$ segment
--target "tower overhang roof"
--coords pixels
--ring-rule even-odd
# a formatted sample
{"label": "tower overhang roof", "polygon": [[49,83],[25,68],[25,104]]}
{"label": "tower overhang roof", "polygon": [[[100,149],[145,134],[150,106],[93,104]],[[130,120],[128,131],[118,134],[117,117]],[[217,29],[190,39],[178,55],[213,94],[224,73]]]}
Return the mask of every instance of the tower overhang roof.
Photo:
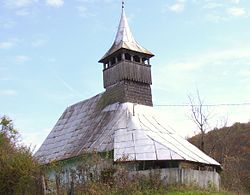
{"label": "tower overhang roof", "polygon": [[106,59],[107,59],[111,56],[118,51],[123,49],[127,50],[132,51],[143,54],[149,58],[153,57],[155,55],[146,49],[142,47],[138,44],[132,43],[121,42],[117,45],[114,43],[105,55],[97,62],[102,63],[104,63]]}

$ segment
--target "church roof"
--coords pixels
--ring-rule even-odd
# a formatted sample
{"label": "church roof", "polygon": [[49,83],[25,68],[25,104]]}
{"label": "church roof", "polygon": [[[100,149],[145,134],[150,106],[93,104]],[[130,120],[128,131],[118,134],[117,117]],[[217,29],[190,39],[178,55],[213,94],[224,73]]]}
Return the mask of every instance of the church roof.
{"label": "church roof", "polygon": [[100,152],[110,151],[114,150],[114,161],[119,161],[121,158],[126,157],[123,161],[166,160],[183,160],[212,165],[220,165],[220,164],[193,145],[181,137],[174,131],[170,129],[160,121],[158,116],[153,107],[134,104],[132,103],[115,103],[102,109],[100,104],[103,94],[99,94],[91,98],[73,105],[67,108],[59,119],[55,126],[35,155],[44,164],[51,162],[75,157],[87,152],[95,151]]}
{"label": "church roof", "polygon": [[128,24],[127,18],[125,12],[124,8],[123,6],[119,25],[117,33],[113,44],[106,54],[99,60],[99,62],[103,62],[103,60],[112,54],[120,49],[126,49],[134,51],[141,53],[143,53],[150,56],[154,56],[151,52],[139,45],[136,40],[135,40]]}

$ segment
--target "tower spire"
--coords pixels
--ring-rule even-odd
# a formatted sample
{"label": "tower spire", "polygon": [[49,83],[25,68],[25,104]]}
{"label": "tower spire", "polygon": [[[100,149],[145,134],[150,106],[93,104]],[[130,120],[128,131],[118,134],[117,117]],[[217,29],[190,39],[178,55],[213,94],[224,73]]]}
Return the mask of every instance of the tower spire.
{"label": "tower spire", "polygon": [[124,0],[122,6],[122,11],[120,20],[119,25],[115,39],[114,44],[118,45],[118,44],[122,43],[133,44],[137,44],[130,29],[125,12],[124,7]]}
{"label": "tower spire", "polygon": [[100,62],[105,62],[107,58],[117,51],[121,49],[125,49],[137,52],[142,53],[151,57],[154,56],[151,52],[146,49],[138,44],[136,40],[134,38],[129,26],[125,12],[125,8],[124,10],[125,5],[125,1],[123,0],[122,1],[122,11],[118,29],[116,34],[115,39],[112,46],[111,47],[106,53],[99,61]]}

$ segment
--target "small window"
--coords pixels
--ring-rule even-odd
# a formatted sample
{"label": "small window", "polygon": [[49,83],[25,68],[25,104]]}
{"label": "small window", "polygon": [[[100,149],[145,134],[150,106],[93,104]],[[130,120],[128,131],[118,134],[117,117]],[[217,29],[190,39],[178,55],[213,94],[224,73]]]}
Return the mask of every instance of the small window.
{"label": "small window", "polygon": [[131,55],[127,53],[125,55],[125,60],[127,60],[131,61]]}
{"label": "small window", "polygon": [[112,58],[111,61],[111,65],[114,65],[116,63],[116,59],[114,58]]}
{"label": "small window", "polygon": [[107,69],[108,67],[108,63],[104,63],[104,69]]}
{"label": "small window", "polygon": [[135,62],[136,62],[140,63],[140,57],[136,55],[133,57],[133,58]]}
{"label": "small window", "polygon": [[175,161],[140,161],[137,165],[137,170],[144,170],[157,169],[174,168],[178,168],[179,166],[179,162]]}
{"label": "small window", "polygon": [[117,61],[120,62],[122,59],[122,55],[120,53],[117,57]]}
{"label": "small window", "polygon": [[147,62],[147,59],[146,58],[142,58],[143,65],[144,64],[148,63]]}

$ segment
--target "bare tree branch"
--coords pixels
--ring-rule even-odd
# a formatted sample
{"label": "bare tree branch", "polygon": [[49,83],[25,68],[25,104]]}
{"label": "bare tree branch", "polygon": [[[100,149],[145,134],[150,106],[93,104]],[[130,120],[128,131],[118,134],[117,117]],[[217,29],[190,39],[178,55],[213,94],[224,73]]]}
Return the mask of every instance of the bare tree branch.
{"label": "bare tree branch", "polygon": [[201,134],[201,150],[205,151],[204,150],[204,144],[205,146],[204,140],[204,136],[208,126],[209,128],[208,118],[209,120],[210,113],[204,106],[204,100],[201,99],[200,94],[198,89],[195,97],[191,95],[188,96],[191,109],[191,117],[190,115],[191,120],[195,123],[199,130]]}

